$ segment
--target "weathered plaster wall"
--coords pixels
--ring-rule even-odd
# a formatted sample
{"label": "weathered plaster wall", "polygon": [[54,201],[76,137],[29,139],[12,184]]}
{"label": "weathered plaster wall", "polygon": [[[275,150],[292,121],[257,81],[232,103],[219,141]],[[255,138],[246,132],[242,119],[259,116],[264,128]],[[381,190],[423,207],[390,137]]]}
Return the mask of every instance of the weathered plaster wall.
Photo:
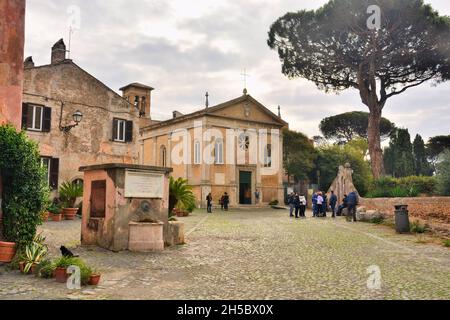
{"label": "weathered plaster wall", "polygon": [[[109,89],[99,81],[82,70],[68,59],[59,64],[25,69],[24,90],[24,102],[52,107],[51,133],[26,131],[30,138],[39,142],[41,156],[60,158],[59,183],[83,177],[77,169],[82,166],[104,163],[137,163],[139,156],[138,138],[139,132],[139,111],[133,107],[119,95]],[[134,124],[132,143],[112,142],[113,118],[132,120]],[[59,129],[62,100],[64,104],[62,122],[63,126],[72,123],[72,114],[79,109],[83,114],[83,119],[79,126],[75,127],[67,134],[62,133]]]}
{"label": "weathered plaster wall", "polygon": [[22,87],[23,71],[24,30],[25,22],[25,0],[2,0],[0,3],[0,93],[0,124],[9,123],[13,124],[16,128],[20,129],[21,113]]}

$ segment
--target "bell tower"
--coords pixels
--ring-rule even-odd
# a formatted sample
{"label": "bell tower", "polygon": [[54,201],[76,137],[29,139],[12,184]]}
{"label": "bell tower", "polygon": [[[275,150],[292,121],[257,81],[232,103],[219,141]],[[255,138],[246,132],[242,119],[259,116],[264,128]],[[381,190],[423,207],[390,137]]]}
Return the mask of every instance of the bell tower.
{"label": "bell tower", "polygon": [[139,112],[140,117],[143,118],[151,119],[151,95],[154,88],[138,83],[133,83],[119,89],[122,91],[122,96],[132,104]]}

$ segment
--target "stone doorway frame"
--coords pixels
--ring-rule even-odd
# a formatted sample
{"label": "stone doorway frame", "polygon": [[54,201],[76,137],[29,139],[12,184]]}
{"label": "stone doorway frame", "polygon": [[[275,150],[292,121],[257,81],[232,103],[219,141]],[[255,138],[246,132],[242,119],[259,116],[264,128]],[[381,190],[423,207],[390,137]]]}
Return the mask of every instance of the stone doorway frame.
{"label": "stone doorway frame", "polygon": [[257,180],[257,166],[255,165],[240,165],[236,166],[236,182],[237,180],[236,201],[237,205],[244,205],[240,203],[240,172],[243,171],[247,172],[251,172],[252,177],[251,178],[251,204],[249,205],[255,205],[256,201],[255,196],[254,194],[256,190]]}

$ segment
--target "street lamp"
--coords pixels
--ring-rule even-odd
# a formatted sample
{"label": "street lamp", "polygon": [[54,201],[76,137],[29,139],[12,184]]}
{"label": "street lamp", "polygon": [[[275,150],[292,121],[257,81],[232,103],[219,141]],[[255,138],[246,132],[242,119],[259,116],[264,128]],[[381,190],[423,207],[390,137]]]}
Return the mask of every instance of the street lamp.
{"label": "street lamp", "polygon": [[70,125],[66,126],[61,126],[60,124],[60,130],[65,133],[67,133],[73,128],[79,125],[79,124],[82,120],[83,116],[82,112],[78,110],[77,111],[73,113],[72,117],[75,124]]}

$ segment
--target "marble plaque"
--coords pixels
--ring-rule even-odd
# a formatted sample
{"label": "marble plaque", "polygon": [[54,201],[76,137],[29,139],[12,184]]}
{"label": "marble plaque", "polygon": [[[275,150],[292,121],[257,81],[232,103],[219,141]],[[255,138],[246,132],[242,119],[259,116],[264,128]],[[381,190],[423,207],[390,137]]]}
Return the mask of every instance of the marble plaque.
{"label": "marble plaque", "polygon": [[163,174],[143,172],[137,171],[128,171],[127,169],[125,176],[125,198],[163,198],[164,194],[164,176]]}

